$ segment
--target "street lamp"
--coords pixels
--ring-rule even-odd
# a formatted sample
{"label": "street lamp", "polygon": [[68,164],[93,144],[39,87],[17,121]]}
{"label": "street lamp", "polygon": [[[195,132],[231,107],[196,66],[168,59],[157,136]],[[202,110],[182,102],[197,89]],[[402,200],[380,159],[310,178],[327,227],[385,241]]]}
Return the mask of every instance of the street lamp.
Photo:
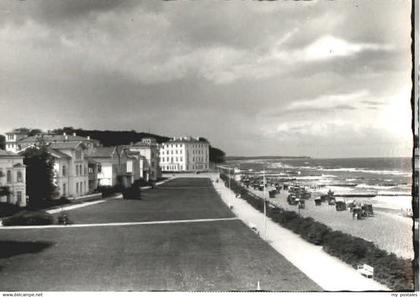
{"label": "street lamp", "polygon": [[[229,189],[231,192],[231,171],[230,173],[231,168],[229,166],[228,168],[229,174],[228,172],[229,180],[228,178],[229,182]],[[230,197],[230,203],[229,208],[232,208],[232,195],[230,195],[231,199]]]}
{"label": "street lamp", "polygon": [[265,170],[263,167],[263,187],[264,211],[264,239],[267,240],[267,222],[266,205],[266,181],[265,174]]}

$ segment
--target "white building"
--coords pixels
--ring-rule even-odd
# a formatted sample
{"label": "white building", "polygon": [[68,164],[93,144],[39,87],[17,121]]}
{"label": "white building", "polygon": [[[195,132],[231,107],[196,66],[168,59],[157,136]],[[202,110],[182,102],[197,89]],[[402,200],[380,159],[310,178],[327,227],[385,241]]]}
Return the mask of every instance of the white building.
{"label": "white building", "polygon": [[0,149],[0,202],[14,204],[22,207],[26,206],[26,167],[23,163],[23,157],[14,153],[4,151]]}
{"label": "white building", "polygon": [[5,149],[6,151],[16,153],[21,150],[21,149],[18,144],[20,140],[21,140],[27,137],[29,133],[29,129],[15,129],[10,132],[5,133],[6,137]]}
{"label": "white building", "polygon": [[141,161],[141,165],[140,165],[142,173],[141,172],[141,177],[147,181],[151,180],[154,181],[158,180],[161,176],[159,164],[159,146],[154,138],[145,138],[140,142],[138,142],[129,146],[128,145],[128,149],[133,152],[137,152],[144,157]]}
{"label": "white building", "polygon": [[174,138],[162,144],[160,150],[160,166],[163,172],[198,171],[205,171],[209,169],[209,144],[205,139],[188,137],[183,137],[179,138]]}

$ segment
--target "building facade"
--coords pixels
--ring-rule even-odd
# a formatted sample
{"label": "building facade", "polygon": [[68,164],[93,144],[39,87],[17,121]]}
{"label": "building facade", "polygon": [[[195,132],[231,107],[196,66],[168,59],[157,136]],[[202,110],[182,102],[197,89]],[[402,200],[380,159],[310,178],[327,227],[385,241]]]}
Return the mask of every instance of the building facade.
{"label": "building facade", "polygon": [[178,172],[205,171],[209,170],[209,144],[204,138],[182,137],[180,138],[174,138],[169,141],[162,144],[160,150],[160,167],[163,172]]}
{"label": "building facade", "polygon": [[0,150],[0,202],[13,204],[21,207],[25,207],[27,203],[26,192],[26,167],[23,163],[23,157],[14,153]]}
{"label": "building facade", "polygon": [[5,145],[5,149],[6,151],[16,153],[21,150],[19,146],[18,145],[21,140],[28,137],[29,130],[27,129],[15,129],[11,131],[6,133],[5,132],[6,140]]}
{"label": "building facade", "polygon": [[113,186],[120,184],[126,187],[130,186],[134,181],[140,178],[140,164],[139,159],[141,159],[139,153],[131,152],[124,147],[98,147],[89,153],[89,159],[97,163],[97,186]]}
{"label": "building facade", "polygon": [[87,154],[86,156],[87,148],[83,143],[52,143],[49,147],[49,153],[53,156],[55,161],[54,166],[54,182],[57,187],[60,197],[77,197],[85,195],[90,192],[89,185],[88,163]]}
{"label": "building facade", "polygon": [[159,165],[159,146],[154,138],[145,138],[140,142],[138,142],[129,146],[128,149],[133,152],[137,152],[144,157],[141,165],[142,169],[142,178],[147,181],[154,181],[158,180],[161,176],[161,171]]}

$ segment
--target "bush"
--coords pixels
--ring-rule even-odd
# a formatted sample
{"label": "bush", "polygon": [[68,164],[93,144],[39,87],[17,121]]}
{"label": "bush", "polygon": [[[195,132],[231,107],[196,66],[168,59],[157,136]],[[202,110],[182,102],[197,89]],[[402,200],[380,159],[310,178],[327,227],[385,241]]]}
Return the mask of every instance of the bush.
{"label": "bush", "polygon": [[4,217],[13,215],[13,214],[17,213],[22,210],[19,206],[7,203],[0,203],[0,217]]}
{"label": "bush", "polygon": [[155,183],[151,181],[145,181],[145,180],[141,178],[137,180],[132,184],[137,186],[139,187],[152,186],[154,186]]}
{"label": "bush", "polygon": [[141,199],[141,191],[139,185],[135,183],[136,184],[131,185],[131,187],[124,190],[123,193],[123,199]]}
{"label": "bush", "polygon": [[98,189],[97,187],[96,192],[101,193],[103,193],[102,194],[104,198],[109,197],[117,193],[122,193],[123,189],[122,186],[118,185],[114,185],[116,186],[98,186]]}
{"label": "bush", "polygon": [[12,216],[5,218],[2,222],[4,226],[9,226],[30,225],[48,225],[53,224],[54,221],[53,216],[44,211],[32,211],[24,210]]}

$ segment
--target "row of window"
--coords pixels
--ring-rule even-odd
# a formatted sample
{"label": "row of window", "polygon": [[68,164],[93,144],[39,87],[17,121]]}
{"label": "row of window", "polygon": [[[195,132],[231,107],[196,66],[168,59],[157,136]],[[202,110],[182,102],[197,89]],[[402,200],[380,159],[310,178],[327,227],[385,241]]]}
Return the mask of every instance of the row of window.
{"label": "row of window", "polygon": [[86,181],[82,181],[84,182],[77,182],[76,185],[76,193],[77,195],[81,195],[87,192],[86,183]]}
{"label": "row of window", "polygon": [[[76,176],[78,176],[87,175],[88,171],[88,170],[87,166],[84,166],[80,164],[76,164],[75,166],[76,170]],[[64,165],[62,167],[62,175],[63,177],[67,176],[67,167],[68,166]]]}
{"label": "row of window", "polygon": [[[160,160],[162,162],[174,162],[174,157],[161,157]],[[181,157],[177,158],[179,157],[175,157],[175,162],[183,162],[183,158]]]}
{"label": "row of window", "polygon": [[184,146],[184,144],[165,144],[164,147],[169,147],[173,148],[174,147],[179,148],[177,147],[183,148]]}
{"label": "row of window", "polygon": [[[12,172],[11,170],[7,170],[6,175],[6,181],[7,183],[11,183],[13,182],[12,177]],[[16,182],[23,182],[23,175],[22,171],[18,170],[16,173]],[[4,176],[4,174],[2,170],[0,170],[0,177]]]}
{"label": "row of window", "polygon": [[87,175],[87,166],[84,166],[80,164],[76,164],[76,176]]}
{"label": "row of window", "polygon": [[[170,147],[171,148],[183,148],[184,146],[184,144],[164,144],[164,148]],[[192,147],[195,148],[203,148],[207,146],[207,144],[199,143],[197,144],[193,144]]]}
{"label": "row of window", "polygon": [[194,157],[192,158],[195,163],[196,161],[199,162],[203,162],[204,160],[204,158],[202,157]]}
{"label": "row of window", "polygon": [[183,154],[184,151],[182,150],[177,151],[179,150],[172,151],[174,150],[172,150],[168,151],[170,150],[164,151],[166,150],[162,150],[162,155],[165,155],[165,151],[167,155],[172,154],[174,154],[175,151],[175,154]]}
{"label": "row of window", "polygon": [[[165,165],[167,166],[162,166],[162,169],[166,171],[180,171],[184,170],[184,169],[183,165]],[[208,169],[208,165],[204,164],[206,165],[194,165],[190,166],[190,170],[207,169]]]}
{"label": "row of window", "polygon": [[163,166],[163,170],[170,171],[176,171],[183,170],[183,165],[178,165],[180,166],[174,165],[170,165],[166,166]]}
{"label": "row of window", "polygon": [[193,150],[193,154],[200,154],[200,155],[204,154],[204,151],[202,150]]}

